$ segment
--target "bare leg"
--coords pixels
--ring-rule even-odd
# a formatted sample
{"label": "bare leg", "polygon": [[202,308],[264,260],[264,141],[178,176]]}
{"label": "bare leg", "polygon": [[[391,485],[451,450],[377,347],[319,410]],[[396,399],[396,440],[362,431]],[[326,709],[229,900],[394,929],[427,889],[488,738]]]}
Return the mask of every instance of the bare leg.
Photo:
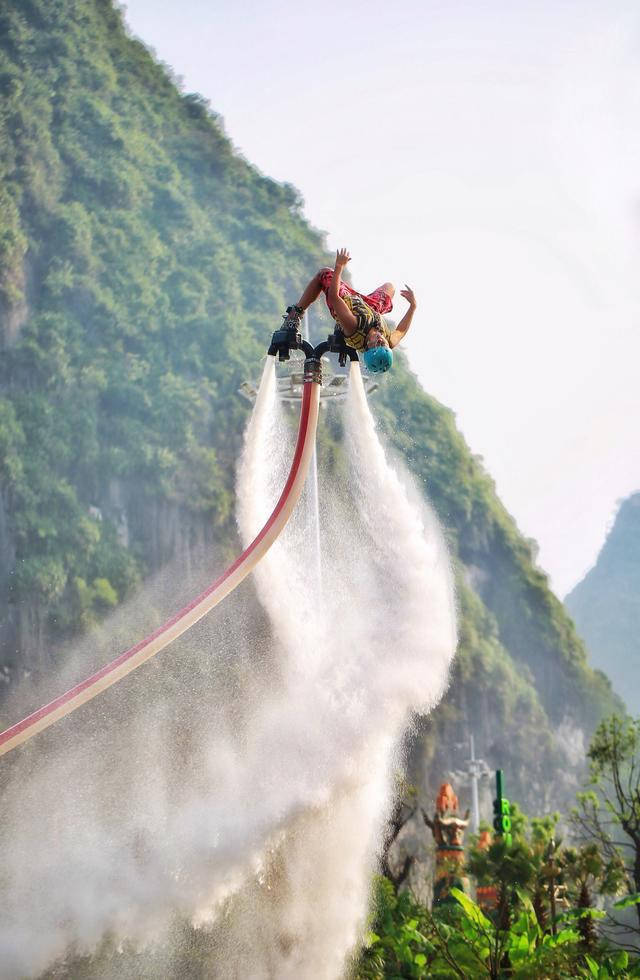
{"label": "bare leg", "polygon": [[300,308],[304,311],[316,300],[322,291],[322,288],[320,284],[320,273],[317,273],[310,281],[304,290],[297,304]]}
{"label": "bare leg", "polygon": [[381,288],[393,299],[395,292],[395,288],[393,284],[389,282],[385,282]]}

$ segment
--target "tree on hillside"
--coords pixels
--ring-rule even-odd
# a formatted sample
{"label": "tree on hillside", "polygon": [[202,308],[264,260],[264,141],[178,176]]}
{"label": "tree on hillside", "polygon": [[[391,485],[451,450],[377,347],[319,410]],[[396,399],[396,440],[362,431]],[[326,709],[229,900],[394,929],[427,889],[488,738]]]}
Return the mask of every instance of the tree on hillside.
{"label": "tree on hillside", "polygon": [[[583,841],[594,843],[613,873],[618,865],[628,896],[640,894],[640,719],[621,718],[614,714],[600,723],[593,737],[587,754],[590,764],[590,791],[579,794],[577,807],[572,811],[571,819],[576,832]],[[635,903],[635,921],[621,921],[614,909],[608,913],[609,925],[615,929],[630,932],[638,938],[630,946],[640,952],[640,904]]]}
{"label": "tree on hillside", "polygon": [[544,928],[550,918],[553,927],[554,912],[553,899],[549,897],[549,881],[554,889],[555,883],[549,869],[550,851],[558,814],[529,820],[516,803],[511,803],[511,814],[513,843],[509,846],[499,837],[487,847],[479,847],[477,841],[472,843],[467,862],[467,870],[479,884],[495,884],[498,889],[498,904],[496,918],[502,927],[506,929],[521,903],[521,895],[526,892],[530,896],[540,927]]}
{"label": "tree on hillside", "polygon": [[563,878],[574,909],[573,913],[581,938],[583,949],[587,952],[592,952],[597,946],[599,939],[595,923],[596,919],[604,917],[605,913],[599,911],[595,905],[595,895],[610,896],[618,893],[624,880],[624,866],[619,856],[615,854],[608,859],[594,840],[583,844],[579,847],[568,847],[563,850],[560,860]]}
{"label": "tree on hillside", "polygon": [[417,808],[417,791],[415,787],[406,783],[402,780],[398,780],[396,788],[397,797],[386,827],[381,856],[381,870],[383,875],[392,882],[397,890],[406,881],[414,861],[414,856],[410,854],[404,855],[401,865],[397,867],[391,856],[391,850],[401,831],[414,815]]}

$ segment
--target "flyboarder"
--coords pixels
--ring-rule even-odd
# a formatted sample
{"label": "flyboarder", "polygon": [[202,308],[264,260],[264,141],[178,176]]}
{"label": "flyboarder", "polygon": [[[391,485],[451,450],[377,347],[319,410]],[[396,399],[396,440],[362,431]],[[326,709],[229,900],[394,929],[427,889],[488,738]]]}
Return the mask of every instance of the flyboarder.
{"label": "flyboarder", "polygon": [[297,324],[307,308],[324,292],[329,311],[338,324],[349,346],[364,352],[364,361],[369,370],[376,372],[387,371],[393,363],[392,349],[400,343],[410,327],[417,304],[413,291],[408,285],[399,293],[409,302],[409,308],[395,329],[390,328],[383,315],[391,311],[395,288],[390,282],[386,282],[369,294],[361,294],[342,281],[342,272],[351,257],[346,247],[337,250],[334,270],[324,267],[309,282],[296,305],[288,307],[285,321]]}

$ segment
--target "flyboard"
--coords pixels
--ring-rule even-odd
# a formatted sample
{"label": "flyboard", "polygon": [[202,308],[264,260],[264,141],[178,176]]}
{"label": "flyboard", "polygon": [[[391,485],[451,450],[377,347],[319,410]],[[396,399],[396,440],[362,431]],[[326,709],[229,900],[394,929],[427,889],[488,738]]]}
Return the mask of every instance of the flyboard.
{"label": "flyboard", "polygon": [[289,358],[291,350],[301,350],[305,356],[302,383],[300,418],[296,446],[288,478],[273,512],[256,537],[234,562],[202,593],[149,635],[96,672],[55,699],[0,733],[0,755],[4,755],[89,701],[157,654],[197,622],[236,588],[264,556],[286,525],[302,492],[314,449],[322,380],[321,358],[328,352],[337,352],[342,366],[347,360],[358,361],[357,352],[346,345],[343,338],[335,334],[315,348],[301,337],[295,323],[286,320],[282,328],[273,334],[267,356],[285,360]]}
{"label": "flyboard", "polygon": [[[320,391],[320,407],[326,407],[329,403],[343,401],[347,396],[348,392],[349,372],[340,370],[345,367],[347,359],[358,360],[352,357],[353,349],[347,347],[342,333],[337,329],[329,336],[327,341],[314,350],[319,350],[322,361],[322,385]],[[281,343],[278,350],[280,362],[289,362],[276,378],[276,388],[279,401],[291,405],[301,402],[304,386],[304,362],[306,356],[302,347],[288,349]],[[258,392],[258,386],[254,382],[246,381],[239,386],[238,393],[251,402],[255,402]],[[380,385],[370,374],[365,373],[362,378],[364,388],[367,395],[373,393]],[[338,353],[338,370],[334,372],[328,353]],[[280,330],[274,336],[274,343],[276,337],[280,335]]]}
{"label": "flyboard", "polygon": [[[278,400],[290,405],[299,404],[303,394],[304,384],[304,357],[301,355],[292,359],[288,368],[276,378],[276,385]],[[333,371],[329,357],[322,357],[322,386],[320,390],[320,409],[332,403],[344,401],[348,394],[349,374],[345,372]],[[238,389],[238,393],[253,403],[257,399],[258,385],[250,381],[244,381]],[[379,384],[370,375],[364,374],[362,380],[367,396],[379,388]]]}

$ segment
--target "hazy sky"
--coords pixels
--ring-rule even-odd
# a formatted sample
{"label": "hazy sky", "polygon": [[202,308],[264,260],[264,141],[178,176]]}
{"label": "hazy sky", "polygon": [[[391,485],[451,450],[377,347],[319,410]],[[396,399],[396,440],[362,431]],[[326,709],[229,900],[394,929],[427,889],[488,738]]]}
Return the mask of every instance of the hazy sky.
{"label": "hazy sky", "polygon": [[425,388],[453,409],[473,452],[482,455],[502,498],[524,533],[540,542],[539,561],[562,596],[593,563],[618,499],[640,487],[638,420],[640,410],[640,291],[637,267],[640,238],[640,14],[636,0],[503,0],[404,0],[314,4],[293,0],[269,3],[192,0],[128,0],[125,14],[131,29],[183,78],[185,90],[202,92],[221,116],[235,146],[268,176],[294,184],[302,193],[309,222],[328,232],[329,247],[349,246],[354,284],[364,292],[386,279],[415,288],[420,308],[405,347]]}

